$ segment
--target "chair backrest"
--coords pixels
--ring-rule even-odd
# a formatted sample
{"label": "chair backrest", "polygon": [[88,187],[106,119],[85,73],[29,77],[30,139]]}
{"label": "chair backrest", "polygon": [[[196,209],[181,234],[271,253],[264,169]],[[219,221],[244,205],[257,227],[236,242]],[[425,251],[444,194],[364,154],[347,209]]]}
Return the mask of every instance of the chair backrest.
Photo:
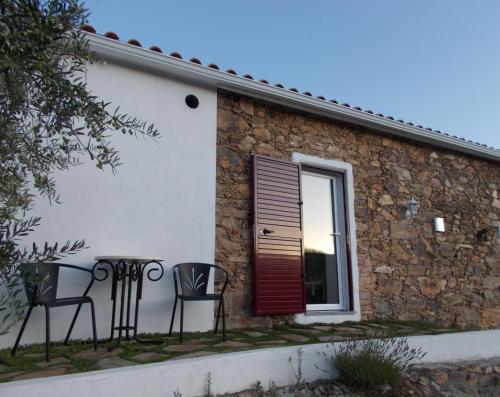
{"label": "chair backrest", "polygon": [[20,272],[23,279],[28,300],[31,305],[35,305],[52,302],[56,299],[57,293],[59,274],[59,265],[56,263],[41,263],[25,263],[20,266]]}
{"label": "chair backrest", "polygon": [[176,272],[179,278],[178,281],[174,279],[181,287],[182,295],[190,297],[201,297],[206,296],[211,269],[214,268],[214,265],[203,263],[182,263],[174,266],[174,276]]}

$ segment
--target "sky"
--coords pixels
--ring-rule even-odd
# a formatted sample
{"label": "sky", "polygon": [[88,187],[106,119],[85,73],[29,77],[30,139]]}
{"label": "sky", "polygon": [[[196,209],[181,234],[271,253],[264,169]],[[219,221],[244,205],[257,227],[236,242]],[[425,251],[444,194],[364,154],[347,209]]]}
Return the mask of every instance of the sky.
{"label": "sky", "polygon": [[500,125],[496,118],[500,110],[500,0],[494,0],[348,0],[231,0],[201,0],[181,1],[159,0],[86,0],[90,13],[89,22],[101,33],[114,30],[123,41],[134,37],[145,46],[158,45],[165,52],[179,51],[185,58],[197,57],[205,64],[213,62],[223,69],[233,68],[240,74],[250,74],[254,77],[319,95],[402,119],[500,148]]}

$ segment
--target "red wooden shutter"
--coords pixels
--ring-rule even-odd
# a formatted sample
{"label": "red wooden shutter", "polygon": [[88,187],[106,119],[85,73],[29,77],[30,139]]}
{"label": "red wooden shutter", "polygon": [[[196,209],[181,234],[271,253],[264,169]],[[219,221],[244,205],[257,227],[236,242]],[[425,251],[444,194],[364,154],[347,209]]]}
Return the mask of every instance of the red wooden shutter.
{"label": "red wooden shutter", "polygon": [[254,180],[254,243],[255,247],[254,258],[254,307],[256,315],[278,315],[305,312],[305,295],[301,206],[300,177],[300,165],[292,162],[279,160],[263,156],[255,155],[253,164]]}

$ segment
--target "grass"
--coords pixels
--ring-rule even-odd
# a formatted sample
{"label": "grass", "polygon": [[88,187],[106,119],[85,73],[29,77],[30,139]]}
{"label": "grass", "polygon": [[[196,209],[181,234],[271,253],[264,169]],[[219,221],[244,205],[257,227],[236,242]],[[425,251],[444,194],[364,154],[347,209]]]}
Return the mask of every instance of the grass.
{"label": "grass", "polygon": [[[384,337],[389,336],[401,336],[424,333],[433,334],[445,332],[458,332],[459,328],[450,328],[440,329],[436,325],[418,322],[388,321],[363,321],[359,322],[346,322],[335,325],[317,323],[309,325],[292,324],[277,326],[271,329],[265,328],[231,329],[227,334],[228,340],[246,343],[249,345],[233,348],[217,345],[222,342],[221,332],[216,335],[211,332],[185,332],[183,345],[191,344],[202,339],[210,339],[200,344],[200,349],[195,352],[203,351],[221,353],[267,348],[271,346],[279,347],[318,343],[323,343],[318,337],[334,334],[359,338],[379,337],[382,331]],[[27,373],[42,370],[35,362],[44,362],[45,349],[44,344],[36,344],[21,347],[13,358],[10,354],[10,349],[0,350],[0,362],[7,366],[7,370],[0,372],[0,382],[9,380],[8,376],[2,376],[7,372],[17,372],[21,371]],[[173,359],[183,356],[189,352],[167,352],[163,350],[165,347],[178,344],[178,336],[169,337],[162,334],[146,334],[139,337],[164,340],[162,344],[140,344],[133,341],[125,341],[121,346],[123,351],[116,353],[118,357],[141,364],[145,363],[133,359],[136,354],[147,352],[155,352],[166,356],[146,361],[151,362]],[[77,357],[77,353],[92,349],[92,343],[88,341],[73,340],[68,347],[59,342],[52,344],[51,354],[52,358],[64,357],[70,360],[70,367],[66,373],[74,373],[90,371],[95,369],[96,360]],[[298,334],[308,338],[307,342],[295,342],[281,338],[282,334]],[[350,335],[337,332],[338,327],[358,329],[363,333]],[[314,335],[308,331],[319,325],[328,326],[331,330],[316,330],[320,332]],[[98,342],[100,348],[114,347],[115,343],[102,340]],[[252,337],[246,334],[247,331],[256,331],[266,334],[259,337]],[[375,324],[385,328],[370,327],[370,324]],[[283,342],[278,344],[273,344],[277,339]],[[369,329],[376,330],[369,334]],[[270,342],[266,345],[259,342]]]}

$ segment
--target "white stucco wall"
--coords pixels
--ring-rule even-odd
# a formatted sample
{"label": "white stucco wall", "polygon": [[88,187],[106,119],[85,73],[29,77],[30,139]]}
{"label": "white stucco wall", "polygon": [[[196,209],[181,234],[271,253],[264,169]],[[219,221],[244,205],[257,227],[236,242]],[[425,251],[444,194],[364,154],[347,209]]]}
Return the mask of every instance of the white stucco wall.
{"label": "white stucco wall", "polygon": [[[39,242],[85,239],[90,248],[77,255],[66,258],[65,262],[92,267],[95,255],[142,255],[163,257],[167,275],[155,284],[147,280],[141,305],[140,332],[167,332],[173,303],[172,265],[184,261],[214,261],[215,221],[216,91],[192,86],[162,77],[116,65],[89,66],[87,77],[88,85],[98,96],[119,106],[121,110],[156,124],[162,137],[156,142],[117,134],[113,139],[113,145],[119,150],[123,164],[114,176],[110,170],[100,171],[89,160],[80,166],[56,175],[57,185],[63,204],[51,206],[46,200],[40,199],[34,212],[42,217],[42,225],[30,237]],[[95,283],[90,294],[96,302],[98,334],[99,338],[109,337],[111,309],[109,281]],[[189,330],[206,330],[212,326],[213,313],[209,306],[201,302],[186,306],[185,327]],[[44,340],[44,322],[43,309],[36,308],[30,320],[21,343],[40,342]],[[75,308],[52,309],[52,341],[63,339]],[[61,274],[60,296],[67,296],[83,288],[86,280],[84,274],[66,271]],[[90,309],[84,308],[74,330],[73,338],[87,338],[91,336]],[[12,346],[20,324],[7,335],[0,337],[0,348]],[[200,106],[194,110],[185,105],[185,96],[192,93],[199,98]]]}

